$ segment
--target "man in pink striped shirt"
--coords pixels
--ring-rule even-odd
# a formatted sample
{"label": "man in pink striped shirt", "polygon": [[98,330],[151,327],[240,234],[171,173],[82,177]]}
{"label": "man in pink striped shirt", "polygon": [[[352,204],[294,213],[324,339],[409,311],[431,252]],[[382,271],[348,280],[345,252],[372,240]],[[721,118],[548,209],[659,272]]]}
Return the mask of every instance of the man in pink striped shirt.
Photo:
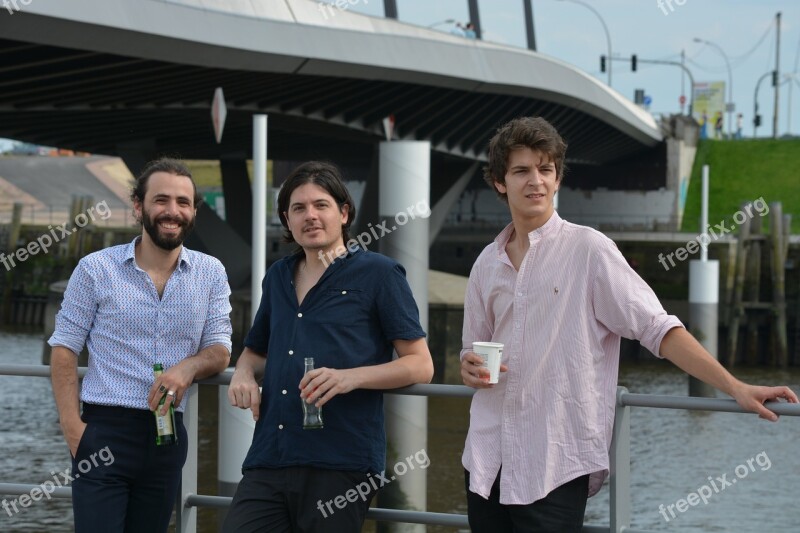
{"label": "man in pink striped shirt", "polygon": [[[581,532],[587,497],[597,492],[609,470],[609,449],[614,419],[620,337],[634,338],[656,355],[667,358],[683,370],[735,398],[742,407],[774,422],[778,417],[762,405],[765,401],[783,398],[796,404],[797,396],[787,387],[752,386],[733,378],[684,328],[679,319],[666,313],[651,289],[629,266],[612,241],[596,230],[566,222],[554,211],[553,198],[563,178],[566,145],[553,126],[541,118],[519,118],[501,127],[491,140],[485,180],[509,206],[512,221],[479,256],[471,272],[465,302],[461,371],[464,384],[478,389],[472,400],[470,425],[463,454],[470,526],[473,532]],[[472,352],[472,341],[504,342],[500,382],[491,386],[481,358]]]}

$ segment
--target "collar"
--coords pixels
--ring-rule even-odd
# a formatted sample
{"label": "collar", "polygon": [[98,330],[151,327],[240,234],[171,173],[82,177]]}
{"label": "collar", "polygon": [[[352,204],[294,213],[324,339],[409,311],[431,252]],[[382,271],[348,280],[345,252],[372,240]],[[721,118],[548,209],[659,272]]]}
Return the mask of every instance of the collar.
{"label": "collar", "polygon": [[[129,261],[135,263],[135,247],[141,240],[141,235],[137,235],[127,246],[126,244],[121,263],[125,263]],[[185,267],[191,267],[191,260],[188,252],[185,246],[182,246],[178,262],[177,269],[182,269]]]}
{"label": "collar", "polygon": [[[563,219],[559,216],[557,211],[554,211],[548,221],[540,227],[528,233],[529,243],[533,243],[541,239],[563,224]],[[515,228],[512,222],[507,225],[497,236],[494,241],[498,247],[498,251],[504,251],[506,246],[509,242],[514,233]]]}

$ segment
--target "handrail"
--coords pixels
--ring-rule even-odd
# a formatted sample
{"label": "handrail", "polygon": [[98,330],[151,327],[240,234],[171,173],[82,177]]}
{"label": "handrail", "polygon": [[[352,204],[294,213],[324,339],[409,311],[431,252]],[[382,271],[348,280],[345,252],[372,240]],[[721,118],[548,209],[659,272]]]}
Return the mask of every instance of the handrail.
{"label": "handrail", "polygon": [[[750,413],[731,399],[690,397],[623,392],[618,398],[621,406],[642,407],[737,413]],[[385,393],[420,396],[460,397],[470,397],[477,391],[473,388],[462,385],[428,384],[418,384],[400,388],[384,390]],[[50,377],[50,367],[46,365],[0,364],[0,375],[39,377]],[[779,415],[800,416],[800,404],[793,404],[782,402],[766,402],[765,407]],[[219,374],[196,381],[196,384],[229,385],[234,369],[229,368]],[[87,367],[78,367],[79,377],[86,375]]]}
{"label": "handrail", "polygon": [[[648,533],[630,528],[630,407],[641,407],[740,413],[748,413],[732,399],[703,398],[630,393],[623,387],[618,387],[617,406],[611,450],[611,472],[609,505],[610,526],[584,526],[583,531],[590,533]],[[189,438],[190,451],[184,471],[178,513],[178,532],[191,533],[196,531],[196,509],[200,507],[227,508],[233,498],[195,494],[197,474],[197,384],[228,385],[234,370],[230,368],[217,375],[197,381],[187,392],[188,398],[184,420]],[[367,518],[372,520],[460,527],[468,527],[467,515],[375,508],[369,508]],[[454,397],[471,397],[476,390],[462,385],[420,384],[383,391],[390,394]],[[0,364],[0,376],[50,377],[50,367],[47,365]],[[781,402],[769,402],[764,405],[777,415],[800,416],[800,405]],[[41,485],[13,483],[0,483],[0,494],[22,495]],[[57,487],[50,496],[57,498],[71,498],[71,487]],[[88,368],[78,367],[79,376],[84,376]]]}

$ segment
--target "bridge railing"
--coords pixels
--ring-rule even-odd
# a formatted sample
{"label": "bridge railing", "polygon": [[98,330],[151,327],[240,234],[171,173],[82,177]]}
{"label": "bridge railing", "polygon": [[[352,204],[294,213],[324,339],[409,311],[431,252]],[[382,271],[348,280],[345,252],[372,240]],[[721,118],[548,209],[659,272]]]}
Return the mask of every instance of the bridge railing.
{"label": "bridge railing", "polygon": [[[630,528],[631,515],[630,440],[630,412],[632,407],[692,410],[738,413],[747,413],[733,400],[629,393],[624,387],[618,387],[617,404],[610,455],[609,506],[609,526],[585,525],[583,531],[589,533],[648,533],[644,531]],[[188,391],[184,418],[188,439],[188,453],[176,506],[176,531],[180,533],[197,533],[197,507],[227,508],[231,501],[230,497],[197,494],[198,450],[198,384],[229,385],[233,369],[229,369],[221,374],[195,383]],[[466,515],[458,514],[370,508],[366,518],[377,521],[422,524],[469,528]],[[476,390],[462,385],[449,385],[429,384],[390,390],[385,393],[422,396],[471,397]],[[50,377],[50,367],[45,365],[23,365],[1,364],[0,375],[13,376]],[[0,494],[17,495],[30,494],[41,485],[20,483],[0,483]],[[772,402],[766,406],[777,415],[800,416],[800,404],[793,404]],[[71,498],[71,487],[54,488],[51,498]],[[79,376],[84,376],[86,368],[79,368]]]}

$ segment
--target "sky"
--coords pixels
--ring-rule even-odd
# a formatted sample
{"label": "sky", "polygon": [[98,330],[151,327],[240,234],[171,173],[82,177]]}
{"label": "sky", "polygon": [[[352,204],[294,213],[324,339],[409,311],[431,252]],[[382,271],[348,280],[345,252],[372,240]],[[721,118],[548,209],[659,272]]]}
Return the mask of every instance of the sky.
{"label": "sky", "polygon": [[[682,81],[682,70],[676,66],[639,64],[636,72],[631,71],[630,58],[633,53],[641,59],[680,61],[681,51],[685,51],[686,63],[696,82],[728,81],[728,71],[724,58],[714,47],[693,41],[698,38],[715,43],[729,58],[733,82],[733,102],[743,115],[745,136],[751,136],[756,82],[764,74],[774,69],[776,41],[775,14],[782,11],[781,29],[780,68],[785,83],[779,90],[779,134],[800,135],[800,0],[662,0],[661,8],[658,0],[579,0],[592,6],[601,16],[609,30],[613,57],[612,88],[632,100],[636,89],[643,89],[652,100],[649,111],[655,115],[679,113],[682,84],[688,99],[689,80]],[[607,83],[607,74],[600,71],[600,54],[607,54],[607,39],[600,20],[590,9],[571,0],[531,0],[533,5],[537,51],[569,63]],[[479,0],[481,22],[486,40],[521,47],[527,47],[524,20],[524,0]],[[452,24],[435,24],[452,18],[464,22],[468,20],[468,0],[397,0],[399,20],[423,26],[433,25],[441,31],[451,31]],[[758,100],[762,123],[757,136],[771,136],[774,96],[770,76],[761,83]],[[375,16],[383,16],[383,0],[357,0],[350,9]],[[793,85],[791,109],[789,105],[789,85]]]}

